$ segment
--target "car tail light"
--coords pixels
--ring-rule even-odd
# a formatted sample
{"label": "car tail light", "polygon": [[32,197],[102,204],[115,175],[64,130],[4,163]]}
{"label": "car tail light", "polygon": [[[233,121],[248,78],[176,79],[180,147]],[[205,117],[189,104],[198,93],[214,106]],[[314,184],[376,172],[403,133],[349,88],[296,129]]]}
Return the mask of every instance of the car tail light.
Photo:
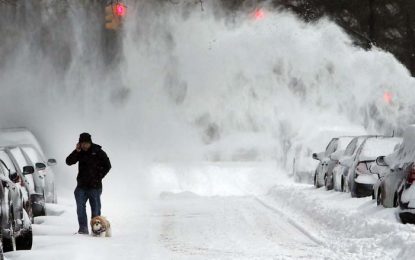
{"label": "car tail light", "polygon": [[407,177],[407,183],[412,184],[415,180],[415,164],[412,164],[412,165],[409,170]]}
{"label": "car tail light", "polygon": [[368,170],[367,165],[365,162],[359,162],[357,166],[356,167],[356,172],[359,174],[363,174],[367,173]]}

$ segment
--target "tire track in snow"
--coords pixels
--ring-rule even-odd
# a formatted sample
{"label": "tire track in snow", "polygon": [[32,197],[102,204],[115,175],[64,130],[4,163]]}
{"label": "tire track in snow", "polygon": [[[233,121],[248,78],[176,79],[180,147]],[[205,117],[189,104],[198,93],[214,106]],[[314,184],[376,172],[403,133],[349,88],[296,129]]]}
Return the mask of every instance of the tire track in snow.
{"label": "tire track in snow", "polygon": [[292,219],[254,196],[197,197],[179,198],[173,195],[165,198],[160,205],[159,211],[161,219],[161,228],[159,236],[160,242],[173,253],[175,257],[211,259],[321,259],[335,259],[333,251],[326,248],[324,242]]}
{"label": "tire track in snow", "polygon": [[291,218],[281,211],[276,208],[271,206],[262,200],[258,197],[254,196],[255,200],[264,207],[268,209],[274,213],[278,215],[297,229],[311,240],[316,243],[316,244],[321,246],[326,247],[326,243],[321,239],[317,237],[310,232],[305,228],[296,222]]}

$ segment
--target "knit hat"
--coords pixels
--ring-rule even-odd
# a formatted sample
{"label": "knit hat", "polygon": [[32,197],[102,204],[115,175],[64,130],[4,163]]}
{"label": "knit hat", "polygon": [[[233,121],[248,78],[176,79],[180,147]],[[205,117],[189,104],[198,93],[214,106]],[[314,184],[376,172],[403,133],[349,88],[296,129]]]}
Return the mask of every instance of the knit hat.
{"label": "knit hat", "polygon": [[92,143],[91,135],[90,134],[85,132],[85,133],[80,134],[79,141],[79,143],[86,142]]}

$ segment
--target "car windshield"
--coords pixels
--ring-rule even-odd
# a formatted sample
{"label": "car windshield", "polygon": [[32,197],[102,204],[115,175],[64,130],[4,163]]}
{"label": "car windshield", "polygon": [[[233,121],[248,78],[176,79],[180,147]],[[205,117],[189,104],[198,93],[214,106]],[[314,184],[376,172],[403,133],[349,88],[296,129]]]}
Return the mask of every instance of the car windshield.
{"label": "car windshield", "polygon": [[5,176],[7,176],[8,172],[8,169],[7,168],[1,160],[0,161],[0,174],[1,174]]}
{"label": "car windshield", "polygon": [[32,162],[33,163],[44,162],[41,157],[39,153],[34,148],[29,146],[24,146],[26,147],[22,147],[22,149],[26,154]]}
{"label": "car windshield", "polygon": [[331,154],[336,151],[338,143],[338,139],[336,138],[334,139],[332,139],[328,145],[326,149],[325,154],[327,156]]}
{"label": "car windshield", "polygon": [[355,150],[357,145],[356,146],[357,142],[357,138],[354,138],[347,146],[345,150],[345,151],[344,155],[349,156],[353,155],[353,154]]}
{"label": "car windshield", "polygon": [[15,147],[10,149],[10,152],[13,156],[17,163],[20,170],[21,171],[23,172],[23,167],[27,165],[26,159],[25,158],[22,152],[19,147]]}
{"label": "car windshield", "polygon": [[345,150],[350,142],[353,138],[354,137],[339,137],[337,150]]}
{"label": "car windshield", "polygon": [[361,136],[359,137],[357,137],[353,138],[347,146],[345,150],[344,156],[350,156],[354,155],[357,150],[356,148],[360,146],[365,139],[365,137]]}
{"label": "car windshield", "polygon": [[5,151],[0,151],[0,158],[4,163],[10,171],[11,173],[15,173],[16,171],[15,167],[10,158]]}

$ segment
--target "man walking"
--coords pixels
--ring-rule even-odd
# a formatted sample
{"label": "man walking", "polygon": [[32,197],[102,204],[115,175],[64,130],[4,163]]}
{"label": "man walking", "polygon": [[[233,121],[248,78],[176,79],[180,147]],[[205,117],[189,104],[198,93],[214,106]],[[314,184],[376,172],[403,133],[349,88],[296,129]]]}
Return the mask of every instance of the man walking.
{"label": "man walking", "polygon": [[88,222],[86,210],[86,203],[88,200],[91,208],[91,218],[101,215],[101,203],[100,198],[102,191],[102,180],[111,168],[111,164],[107,154],[103,151],[99,145],[92,143],[91,135],[87,133],[82,133],[79,138],[79,142],[77,143],[76,148],[66,159],[66,165],[72,165],[78,162],[77,186],[74,192],[77,206],[77,211],[79,227],[78,234],[89,234],[88,229]]}

